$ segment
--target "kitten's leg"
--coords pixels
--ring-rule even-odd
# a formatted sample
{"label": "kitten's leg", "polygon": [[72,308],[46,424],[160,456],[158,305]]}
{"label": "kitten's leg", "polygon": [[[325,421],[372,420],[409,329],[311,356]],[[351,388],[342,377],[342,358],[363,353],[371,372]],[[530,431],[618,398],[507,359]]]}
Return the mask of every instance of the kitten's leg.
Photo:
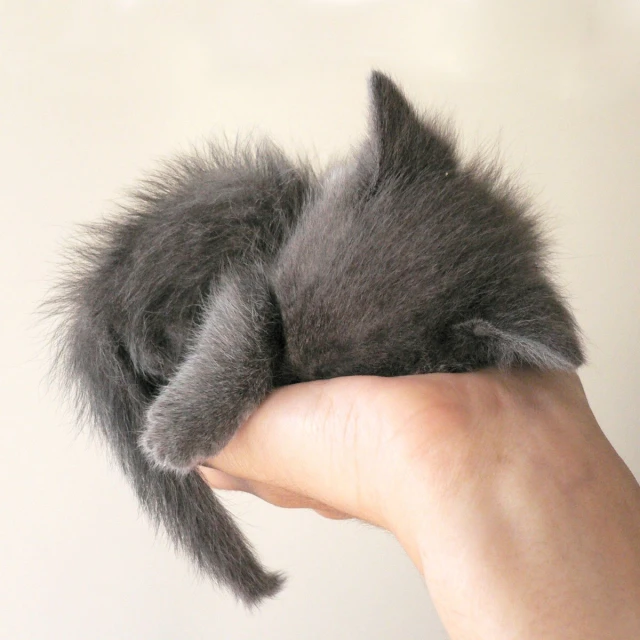
{"label": "kitten's leg", "polygon": [[278,310],[262,269],[228,275],[213,295],[188,357],[148,410],[145,429],[140,444],[153,462],[166,469],[185,472],[222,449],[239,427],[272,389],[283,352],[282,329]]}

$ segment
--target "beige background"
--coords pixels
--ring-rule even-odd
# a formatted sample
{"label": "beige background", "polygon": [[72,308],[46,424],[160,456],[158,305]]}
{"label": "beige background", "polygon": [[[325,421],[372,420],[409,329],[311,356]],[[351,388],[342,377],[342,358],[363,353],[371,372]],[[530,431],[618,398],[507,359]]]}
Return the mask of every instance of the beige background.
{"label": "beige background", "polygon": [[70,416],[43,381],[46,364],[42,331],[32,313],[53,279],[62,244],[76,223],[96,220],[155,159],[214,133],[265,132],[290,149],[305,149],[321,160],[348,149],[365,130],[367,72],[374,66],[393,72],[417,102],[455,117],[467,147],[499,148],[507,166],[529,186],[538,203],[548,210],[560,280],[569,294],[588,341],[590,363],[582,375],[597,416],[611,440],[638,477],[640,470],[640,8],[638,0],[536,0],[442,0],[438,2],[292,1],[0,0],[0,170],[2,349],[0,451],[0,637],[4,640],[202,639],[239,640],[445,638],[418,574],[389,535],[354,523],[333,523],[306,512],[284,512],[245,497],[228,500],[269,565],[289,572],[289,588],[258,612],[250,613],[197,579],[138,514],[134,499],[103,451],[84,434],[77,436]]}

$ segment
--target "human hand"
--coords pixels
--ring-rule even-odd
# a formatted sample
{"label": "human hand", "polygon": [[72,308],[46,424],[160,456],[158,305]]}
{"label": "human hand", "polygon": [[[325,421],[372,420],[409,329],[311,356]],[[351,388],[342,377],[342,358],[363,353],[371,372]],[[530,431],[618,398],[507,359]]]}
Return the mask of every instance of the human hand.
{"label": "human hand", "polygon": [[[300,384],[279,389],[270,395],[218,456],[210,460],[211,467],[201,467],[200,472],[213,488],[250,492],[278,506],[292,508],[311,508],[328,517],[339,519],[353,517],[387,528],[384,493],[391,492],[388,486],[401,482],[399,470],[392,462],[394,457],[403,458],[413,434],[419,439],[425,428],[420,413],[428,413],[427,420],[435,420],[438,414],[455,409],[452,400],[447,398],[448,376],[413,376],[402,378],[352,377]],[[453,416],[443,415],[438,420],[449,423]]]}
{"label": "human hand", "polygon": [[422,573],[447,630],[453,639],[500,638],[640,638],[640,487],[599,429],[575,374],[488,371],[471,374],[414,376],[402,378],[353,377],[298,385],[278,390],[265,401],[223,451],[201,473],[215,487],[249,491],[280,506],[310,507],[329,517],[357,517],[393,531]]}

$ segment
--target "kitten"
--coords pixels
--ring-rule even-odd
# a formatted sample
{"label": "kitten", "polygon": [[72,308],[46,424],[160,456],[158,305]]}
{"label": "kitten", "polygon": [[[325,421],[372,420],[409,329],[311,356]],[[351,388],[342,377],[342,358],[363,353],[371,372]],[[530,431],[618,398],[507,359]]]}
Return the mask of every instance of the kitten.
{"label": "kitten", "polygon": [[219,450],[274,387],[301,381],[361,374],[388,376],[433,372],[464,372],[490,366],[572,370],[584,361],[575,321],[546,275],[543,244],[534,217],[492,170],[459,162],[451,135],[416,113],[395,83],[377,71],[370,78],[370,132],[353,157],[323,174],[290,160],[270,143],[229,152],[212,145],[207,154],[178,159],[139,188],[125,214],[96,226],[80,250],[54,303],[63,320],[60,326],[60,365],[77,398],[113,450],[146,511],[205,574],[231,588],[247,604],[277,593],[283,577],[264,570],[231,518],[193,468]]}

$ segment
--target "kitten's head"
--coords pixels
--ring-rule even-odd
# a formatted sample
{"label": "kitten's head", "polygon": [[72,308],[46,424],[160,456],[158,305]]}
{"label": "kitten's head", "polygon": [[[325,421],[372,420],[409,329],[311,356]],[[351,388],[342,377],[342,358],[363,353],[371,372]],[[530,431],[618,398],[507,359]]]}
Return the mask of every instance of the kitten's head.
{"label": "kitten's head", "polygon": [[556,369],[574,368],[584,361],[575,321],[547,275],[544,244],[535,216],[493,168],[478,162],[464,164],[457,155],[455,140],[447,128],[419,114],[391,79],[377,71],[370,78],[370,129],[353,161],[328,173],[323,190],[310,207],[281,258],[280,281],[287,283],[283,311],[291,356],[304,371],[304,379],[357,373],[401,374],[416,371],[462,371],[488,366],[522,365]]}

